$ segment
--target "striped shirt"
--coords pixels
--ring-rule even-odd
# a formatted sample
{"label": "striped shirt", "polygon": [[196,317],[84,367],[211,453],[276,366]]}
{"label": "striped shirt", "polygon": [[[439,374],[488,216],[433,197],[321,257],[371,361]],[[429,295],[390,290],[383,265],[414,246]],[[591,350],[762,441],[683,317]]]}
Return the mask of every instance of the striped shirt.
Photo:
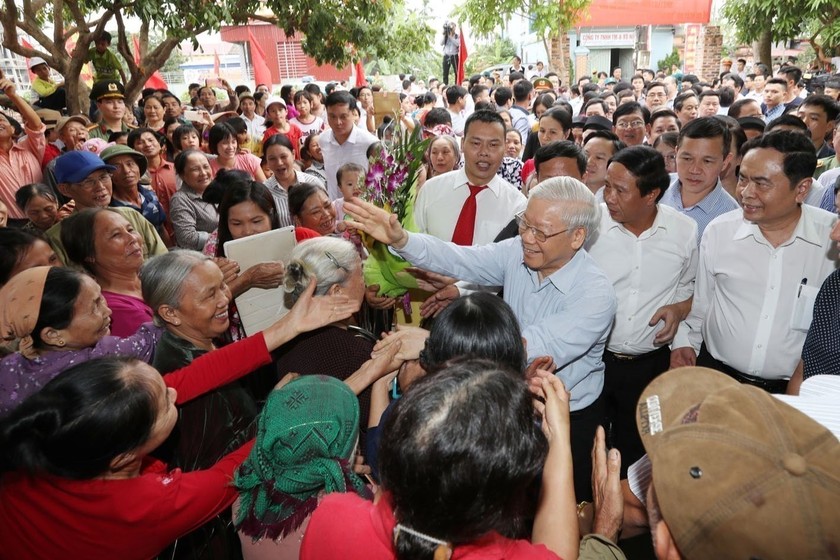
{"label": "striped shirt", "polygon": [[[288,203],[288,191],[277,183],[276,178],[272,176],[263,183],[270,191],[274,200],[281,228],[294,225],[294,220],[290,213]],[[295,169],[296,179],[296,183],[311,183],[325,189],[325,185],[317,176],[299,171]]]}
{"label": "striped shirt", "polygon": [[740,208],[735,199],[724,189],[720,179],[712,191],[698,203],[693,206],[687,208],[683,206],[680,182],[678,176],[666,191],[659,203],[671,207],[693,219],[697,224],[697,243],[699,247],[703,232],[708,224],[717,217],[727,212]]}

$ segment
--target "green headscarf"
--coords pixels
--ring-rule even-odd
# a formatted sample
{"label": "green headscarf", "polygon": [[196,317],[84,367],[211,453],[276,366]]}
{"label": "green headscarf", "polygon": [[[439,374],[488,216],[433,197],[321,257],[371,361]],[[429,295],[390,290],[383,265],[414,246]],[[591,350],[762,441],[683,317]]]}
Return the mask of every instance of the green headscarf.
{"label": "green headscarf", "polygon": [[233,484],[240,492],[240,506],[235,522],[236,528],[255,539],[283,537],[296,530],[315,509],[319,492],[345,492],[351,490],[365,496],[368,492],[363,482],[352,470],[349,461],[357,443],[360,417],[358,399],[346,384],[332,377],[309,375],[294,380],[269,395],[259,419],[256,439],[250,455],[236,471]]}

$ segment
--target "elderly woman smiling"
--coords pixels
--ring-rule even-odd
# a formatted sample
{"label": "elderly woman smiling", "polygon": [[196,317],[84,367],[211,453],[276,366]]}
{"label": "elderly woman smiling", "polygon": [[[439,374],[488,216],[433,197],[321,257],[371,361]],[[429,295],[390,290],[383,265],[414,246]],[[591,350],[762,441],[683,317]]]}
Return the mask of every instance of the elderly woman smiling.
{"label": "elderly woman smiling", "polygon": [[178,246],[186,249],[201,250],[212,232],[218,227],[218,215],[214,206],[202,199],[202,195],[213,180],[213,173],[206,155],[198,149],[189,149],[179,153],[175,160],[175,171],[182,181],[182,185],[170,199],[170,217],[175,233],[175,241]]}
{"label": "elderly woman smiling", "polygon": [[101,287],[102,295],[112,312],[110,332],[116,336],[124,337],[135,333],[142,324],[152,320],[152,309],[143,301],[139,275],[140,268],[143,263],[142,238],[122,215],[112,209],[99,208],[83,210],[65,219],[61,232],[62,242],[70,260],[90,273]]}

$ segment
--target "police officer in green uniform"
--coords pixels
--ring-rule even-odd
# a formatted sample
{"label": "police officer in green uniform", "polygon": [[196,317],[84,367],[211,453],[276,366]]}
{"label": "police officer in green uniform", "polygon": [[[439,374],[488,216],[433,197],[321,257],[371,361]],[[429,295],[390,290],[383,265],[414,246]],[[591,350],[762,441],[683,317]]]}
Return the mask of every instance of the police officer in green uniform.
{"label": "police officer in green uniform", "polygon": [[119,131],[127,132],[136,127],[126,124],[123,120],[126,109],[124,98],[124,86],[116,80],[106,80],[95,83],[90,96],[95,100],[97,108],[101,116],[100,120],[88,128],[89,138],[100,138],[107,141],[111,133]]}

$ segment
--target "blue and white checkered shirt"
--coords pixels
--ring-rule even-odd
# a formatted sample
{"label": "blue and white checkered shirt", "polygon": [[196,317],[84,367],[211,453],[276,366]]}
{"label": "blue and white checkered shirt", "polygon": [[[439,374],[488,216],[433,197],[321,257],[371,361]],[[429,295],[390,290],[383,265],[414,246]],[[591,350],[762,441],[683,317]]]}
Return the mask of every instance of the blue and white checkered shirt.
{"label": "blue and white checkered shirt", "polygon": [[693,206],[687,208],[683,206],[680,181],[677,177],[671,184],[659,203],[671,207],[695,220],[697,224],[697,243],[699,247],[703,232],[708,224],[718,216],[740,207],[735,200],[724,188],[720,180],[712,191],[698,203]]}

